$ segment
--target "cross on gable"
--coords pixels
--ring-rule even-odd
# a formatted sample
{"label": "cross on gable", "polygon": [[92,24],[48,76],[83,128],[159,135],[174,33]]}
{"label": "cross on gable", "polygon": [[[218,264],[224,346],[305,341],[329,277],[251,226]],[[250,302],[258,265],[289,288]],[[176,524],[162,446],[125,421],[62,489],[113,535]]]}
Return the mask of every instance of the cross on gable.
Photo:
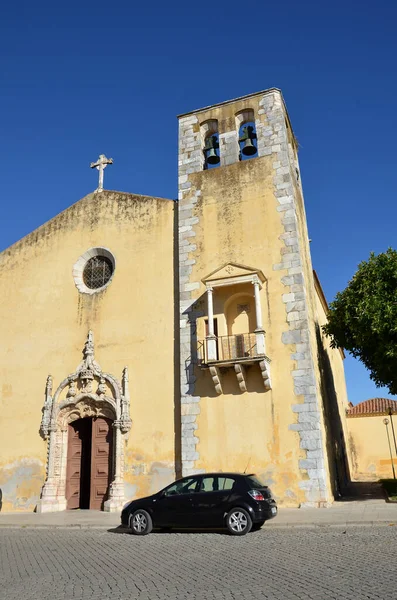
{"label": "cross on gable", "polygon": [[91,168],[96,168],[99,172],[99,184],[97,190],[99,192],[103,191],[103,186],[104,170],[108,164],[113,164],[113,160],[112,158],[108,159],[103,153],[96,162],[92,162],[90,165]]}

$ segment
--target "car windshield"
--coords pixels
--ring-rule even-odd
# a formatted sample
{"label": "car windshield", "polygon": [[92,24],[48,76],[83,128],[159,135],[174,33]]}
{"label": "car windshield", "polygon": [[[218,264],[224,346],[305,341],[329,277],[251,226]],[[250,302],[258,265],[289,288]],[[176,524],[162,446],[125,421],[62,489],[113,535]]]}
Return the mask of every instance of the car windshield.
{"label": "car windshield", "polygon": [[256,475],[250,475],[246,477],[246,480],[251,490],[252,489],[267,487],[264,481],[263,481]]}

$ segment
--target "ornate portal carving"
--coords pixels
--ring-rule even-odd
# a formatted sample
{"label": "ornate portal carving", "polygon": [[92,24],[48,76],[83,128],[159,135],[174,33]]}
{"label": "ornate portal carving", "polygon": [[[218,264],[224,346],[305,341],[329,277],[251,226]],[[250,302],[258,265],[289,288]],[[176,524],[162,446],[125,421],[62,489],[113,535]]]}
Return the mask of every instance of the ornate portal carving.
{"label": "ornate portal carving", "polygon": [[[114,467],[113,480],[110,487],[109,499],[105,503],[105,511],[118,511],[124,503],[123,469],[124,463],[122,436],[126,437],[131,428],[129,388],[127,366],[122,372],[122,384],[113,376],[104,372],[95,360],[93,331],[89,331],[83,350],[83,360],[74,372],[66,377],[59,385],[54,395],[52,395],[53,381],[50,374],[47,379],[40,431],[41,435],[48,441],[47,478],[42,491],[42,496],[37,508],[38,512],[48,512],[66,509],[65,487],[66,483],[67,443],[68,424],[78,419],[89,417],[104,417],[113,421],[115,432],[115,440],[113,461]],[[96,384],[96,393],[92,392]],[[68,388],[65,396],[64,389]]]}

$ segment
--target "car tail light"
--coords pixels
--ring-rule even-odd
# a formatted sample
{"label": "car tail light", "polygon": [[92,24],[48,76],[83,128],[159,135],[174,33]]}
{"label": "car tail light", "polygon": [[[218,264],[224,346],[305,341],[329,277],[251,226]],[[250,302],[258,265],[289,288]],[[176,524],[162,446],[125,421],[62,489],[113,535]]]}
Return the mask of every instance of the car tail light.
{"label": "car tail light", "polygon": [[261,501],[265,500],[265,499],[261,491],[257,490],[249,490],[248,492],[251,497],[255,500],[257,501]]}

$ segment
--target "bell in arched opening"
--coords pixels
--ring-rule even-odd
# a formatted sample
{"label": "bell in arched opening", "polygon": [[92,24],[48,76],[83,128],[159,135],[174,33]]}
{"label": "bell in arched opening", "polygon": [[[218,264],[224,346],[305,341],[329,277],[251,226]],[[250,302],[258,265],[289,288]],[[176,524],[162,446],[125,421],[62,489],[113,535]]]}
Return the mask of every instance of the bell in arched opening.
{"label": "bell in arched opening", "polygon": [[220,163],[220,158],[217,152],[219,148],[219,144],[218,140],[217,135],[212,135],[207,138],[203,151],[204,152],[206,164],[212,165],[216,165]]}
{"label": "bell in arched opening", "polygon": [[257,136],[254,130],[254,126],[248,125],[242,128],[242,134],[239,140],[239,143],[242,144],[241,149],[242,154],[246,156],[252,156],[257,153],[257,148],[255,144],[254,145],[254,140],[256,140]]}

